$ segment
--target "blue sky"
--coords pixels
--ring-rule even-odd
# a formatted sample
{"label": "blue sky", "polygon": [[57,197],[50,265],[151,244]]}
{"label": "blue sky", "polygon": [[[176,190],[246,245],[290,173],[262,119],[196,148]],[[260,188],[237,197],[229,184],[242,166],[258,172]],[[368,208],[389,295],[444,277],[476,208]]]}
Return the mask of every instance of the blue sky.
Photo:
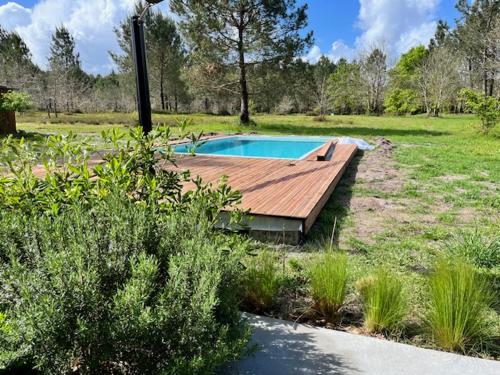
{"label": "blue sky", "polygon": [[[321,50],[328,50],[334,40],[342,40],[349,45],[353,45],[357,36],[361,33],[358,23],[358,16],[360,8],[360,3],[355,0],[313,0],[308,1],[309,9],[309,24],[315,35],[315,44],[319,46]],[[437,5],[436,10],[433,16],[433,20],[442,19],[447,20],[450,25],[454,24],[454,19],[458,17],[458,13],[455,9],[456,0],[441,0]]]}
{"label": "blue sky", "polygon": [[[438,19],[446,19],[451,25],[458,15],[454,7],[456,0],[309,0],[309,29],[314,30],[315,44],[304,58],[314,62],[323,54],[334,60],[343,57],[354,58],[361,53],[375,46],[384,48],[393,60],[412,46],[422,43],[426,44],[433,33]],[[25,39],[33,54],[35,60],[41,67],[45,66],[49,50],[50,36],[56,26],[64,23],[74,35],[84,68],[91,73],[105,73],[110,71],[113,67],[107,51],[119,51],[113,32],[113,27],[130,13],[135,0],[0,0],[0,25],[9,30],[16,30]],[[165,1],[160,7],[168,13],[168,5]]]}

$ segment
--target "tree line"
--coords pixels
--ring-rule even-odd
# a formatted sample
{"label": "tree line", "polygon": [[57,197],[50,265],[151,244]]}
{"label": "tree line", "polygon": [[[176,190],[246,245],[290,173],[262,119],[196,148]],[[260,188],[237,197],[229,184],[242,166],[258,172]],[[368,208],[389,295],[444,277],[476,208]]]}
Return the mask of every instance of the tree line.
{"label": "tree line", "polygon": [[[335,62],[324,56],[313,64],[300,58],[313,43],[313,33],[303,33],[307,23],[307,4],[298,6],[294,0],[265,1],[261,0],[217,0],[206,2],[191,0],[170,0],[170,6],[176,21],[157,10],[148,10],[144,18],[152,104],[154,110],[169,112],[201,112],[221,114],[239,114],[241,123],[250,123],[250,113],[310,113],[322,117],[328,114],[380,114],[384,113],[407,114],[426,113],[435,117],[444,112],[463,112],[464,105],[460,95],[461,89],[468,88],[485,97],[499,97],[500,47],[500,0],[457,1],[456,7],[460,15],[453,26],[439,20],[435,34],[427,46],[419,45],[401,55],[395,64],[390,64],[384,47],[375,46],[362,52],[353,60],[341,59]],[[115,30],[121,53],[110,53],[117,69],[106,75],[91,75],[83,70],[74,38],[65,26],[57,27],[51,39],[47,68],[43,69],[34,64],[28,47],[16,32],[7,32],[0,26],[0,83],[29,93],[35,106],[53,116],[60,111],[134,111],[135,98],[129,22],[126,18]],[[141,0],[136,5],[135,13],[141,13],[145,5]]]}

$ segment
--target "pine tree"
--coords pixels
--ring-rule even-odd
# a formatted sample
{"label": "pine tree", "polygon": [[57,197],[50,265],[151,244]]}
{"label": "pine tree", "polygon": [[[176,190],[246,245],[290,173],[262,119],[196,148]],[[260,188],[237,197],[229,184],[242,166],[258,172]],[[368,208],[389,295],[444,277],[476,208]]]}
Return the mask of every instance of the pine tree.
{"label": "pine tree", "polygon": [[500,52],[499,47],[500,43],[499,36],[497,31],[500,23],[500,0],[476,0],[470,4],[467,0],[459,0],[456,7],[463,17],[457,22],[457,26],[454,35],[466,60],[466,72],[469,76],[469,85],[472,89],[480,87],[486,96],[490,96],[494,95],[495,85],[495,79],[500,72],[499,57]]}
{"label": "pine tree", "polygon": [[386,58],[386,54],[379,48],[374,48],[366,57],[361,60],[361,74],[363,83],[366,93],[367,108],[369,113],[380,114],[383,110],[383,100],[388,78]]}
{"label": "pine tree", "polygon": [[440,20],[439,20],[437,25],[436,27],[436,31],[434,36],[430,41],[429,45],[429,49],[431,52],[434,48],[438,48],[442,46],[448,42],[450,38],[450,27],[446,21]]}
{"label": "pine tree", "polygon": [[75,109],[75,105],[79,96],[81,96],[88,88],[89,82],[89,78],[81,67],[80,57],[78,52],[76,52],[75,40],[66,27],[62,26],[56,28],[55,32],[52,37],[49,61],[50,87],[54,102],[53,104],[56,115],[58,106],[64,105],[67,111]]}
{"label": "pine tree", "polygon": [[277,63],[285,63],[290,61],[312,43],[312,32],[304,35],[300,32],[307,24],[307,4],[296,6],[296,0],[277,0],[273,1],[255,0],[222,0],[210,1],[188,0],[170,0],[171,9],[180,17],[180,23],[194,54],[201,55],[205,58],[197,60],[207,64],[207,71],[214,70],[221,72],[228,71],[230,76],[235,68],[237,72],[237,79],[230,79],[227,84],[236,85],[239,89],[241,102],[240,111],[240,123],[249,124],[249,93],[247,73],[249,66],[269,61],[273,61]]}
{"label": "pine tree", "polygon": [[44,82],[44,73],[33,63],[31,52],[20,35],[15,32],[7,32],[0,27],[0,85],[3,85],[27,92],[30,96],[36,106],[40,106],[43,96],[45,83]]}
{"label": "pine tree", "polygon": [[340,59],[337,63],[335,72],[330,76],[328,86],[328,92],[330,100],[330,104],[336,114],[356,114],[360,113],[363,106],[363,97],[361,89],[362,85],[361,79],[360,66],[357,61],[349,62],[345,59]]}
{"label": "pine tree", "polygon": [[331,60],[324,56],[323,55],[313,67],[313,79],[315,87],[314,94],[316,101],[318,111],[321,118],[324,117],[329,106],[328,99],[328,80],[331,74],[334,73],[336,66]]}
{"label": "pine tree", "polygon": [[[186,60],[186,53],[175,22],[160,11],[154,12],[150,10],[144,15],[146,51],[152,99],[157,101],[162,110],[169,110],[177,112],[179,99],[186,96],[186,88],[181,76],[181,70]],[[128,19],[124,21],[114,30],[123,53],[119,54],[111,53],[111,57],[118,66],[121,72],[127,76],[133,83],[133,61],[131,47],[130,23]],[[135,14],[141,14],[145,6],[140,0],[136,5]]]}

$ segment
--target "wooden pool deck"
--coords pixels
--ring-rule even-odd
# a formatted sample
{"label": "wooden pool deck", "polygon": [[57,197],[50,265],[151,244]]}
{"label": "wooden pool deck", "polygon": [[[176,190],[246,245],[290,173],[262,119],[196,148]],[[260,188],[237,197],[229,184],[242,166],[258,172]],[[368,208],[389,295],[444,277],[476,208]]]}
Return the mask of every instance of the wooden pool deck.
{"label": "wooden pool deck", "polygon": [[[251,218],[246,223],[253,234],[262,239],[296,244],[301,241],[314,223],[358,149],[355,145],[326,144],[302,160],[297,160],[199,155],[195,156],[177,155],[176,166],[165,164],[165,168],[180,171],[189,170],[193,178],[199,175],[205,183],[217,184],[222,176],[227,176],[230,187],[242,193],[242,200],[239,208],[249,211]],[[102,162],[101,155],[95,154],[88,164],[93,166]],[[42,178],[46,172],[43,166],[34,167],[34,174]],[[186,183],[183,188],[187,190],[194,188],[194,183]],[[222,225],[227,221],[227,215],[223,220]]]}
{"label": "wooden pool deck", "polygon": [[[177,168],[170,167],[181,171],[190,170],[192,177],[200,176],[204,182],[216,184],[222,176],[228,176],[228,185],[242,193],[242,201],[239,208],[249,211],[254,218],[250,225],[254,230],[274,232],[278,234],[282,232],[298,232],[297,237],[302,237],[309,231],[358,149],[355,145],[344,145],[340,144],[334,146],[333,153],[330,160],[318,161],[317,156],[321,149],[302,160],[290,160],[240,157],[204,156],[203,155],[191,156],[182,155],[176,160]],[[192,189],[189,184],[183,188]]]}

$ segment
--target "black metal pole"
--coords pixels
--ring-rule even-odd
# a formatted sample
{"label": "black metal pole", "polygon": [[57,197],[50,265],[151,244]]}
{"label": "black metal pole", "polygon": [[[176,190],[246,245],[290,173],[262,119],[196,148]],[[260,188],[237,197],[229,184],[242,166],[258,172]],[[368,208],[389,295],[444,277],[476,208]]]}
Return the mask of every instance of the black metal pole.
{"label": "black metal pole", "polygon": [[146,51],[144,33],[144,24],[138,15],[131,18],[131,30],[132,52],[134,61],[136,81],[136,93],[139,121],[143,129],[144,134],[148,134],[152,129],[152,123],[151,108],[147,67]]}

